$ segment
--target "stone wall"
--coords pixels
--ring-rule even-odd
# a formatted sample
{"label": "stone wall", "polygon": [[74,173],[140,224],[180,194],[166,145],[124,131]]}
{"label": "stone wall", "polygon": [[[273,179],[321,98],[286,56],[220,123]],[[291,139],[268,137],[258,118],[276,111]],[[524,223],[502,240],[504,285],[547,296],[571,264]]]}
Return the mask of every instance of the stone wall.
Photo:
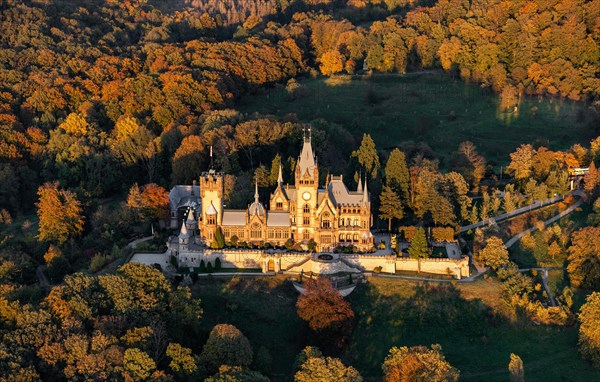
{"label": "stone wall", "polygon": [[[329,262],[312,260],[311,255],[306,253],[270,253],[259,250],[230,249],[216,250],[207,249],[201,252],[192,251],[179,253],[179,267],[198,267],[201,260],[214,264],[217,257],[221,259],[222,268],[261,268],[263,272],[278,272],[282,271],[327,274],[342,272],[349,272],[374,271],[380,266],[382,272],[391,273],[398,271],[412,271],[417,272],[419,268],[419,260],[407,258],[397,258],[393,255],[374,255],[364,254],[340,255],[341,259]],[[446,275],[452,275],[458,279],[470,276],[469,269],[469,260],[467,256],[460,259],[442,259],[434,258],[421,260],[420,268],[421,272]]]}
{"label": "stone wall", "polygon": [[[470,276],[469,263],[469,257],[464,257],[460,259],[435,258],[427,259],[422,259],[420,262],[420,268],[421,272],[436,274],[451,275],[458,279]],[[405,258],[398,258],[395,262],[396,271],[418,271],[419,267],[419,261],[415,259]]]}

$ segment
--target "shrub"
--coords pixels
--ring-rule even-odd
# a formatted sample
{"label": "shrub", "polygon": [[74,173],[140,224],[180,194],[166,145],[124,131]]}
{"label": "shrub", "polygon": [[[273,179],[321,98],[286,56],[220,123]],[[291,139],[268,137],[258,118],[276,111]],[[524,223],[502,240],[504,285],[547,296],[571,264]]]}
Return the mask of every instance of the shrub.
{"label": "shrub", "polygon": [[254,362],[254,366],[253,368],[260,372],[264,374],[270,374],[272,367],[272,357],[269,351],[265,346],[261,346],[257,352],[255,356]]}
{"label": "shrub", "polygon": [[433,241],[440,242],[449,242],[454,241],[454,236],[455,232],[453,228],[447,227],[435,227],[431,229],[431,232]]}
{"label": "shrub", "polygon": [[378,266],[374,268],[373,271],[373,272],[378,274],[382,272],[382,266]]}
{"label": "shrub", "polygon": [[221,270],[222,266],[221,261],[219,257],[217,257],[215,261],[215,270],[217,271]]}
{"label": "shrub", "polygon": [[190,277],[192,281],[194,284],[198,281],[199,277],[197,273],[196,272],[192,272],[190,275]]}
{"label": "shrub", "polygon": [[400,236],[403,240],[407,241],[411,241],[415,234],[416,234],[417,228],[413,226],[402,226],[404,227],[399,227]]}
{"label": "shrub", "polygon": [[204,260],[201,260],[200,263],[199,267],[199,271],[202,273],[205,273],[207,269]]}
{"label": "shrub", "polygon": [[108,256],[97,254],[92,258],[90,263],[90,267],[89,267],[91,272],[94,273],[98,271],[104,267],[109,261],[109,260]]}
{"label": "shrub", "polygon": [[207,262],[206,271],[208,273],[212,273],[213,271],[213,267],[211,262],[209,261]]}

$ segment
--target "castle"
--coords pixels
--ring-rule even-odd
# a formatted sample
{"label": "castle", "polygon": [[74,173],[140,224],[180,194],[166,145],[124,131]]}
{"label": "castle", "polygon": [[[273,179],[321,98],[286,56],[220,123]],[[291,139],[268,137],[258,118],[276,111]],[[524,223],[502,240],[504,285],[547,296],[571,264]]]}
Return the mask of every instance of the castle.
{"label": "castle", "polygon": [[171,228],[181,228],[177,239],[180,250],[188,251],[192,248],[211,245],[218,226],[222,229],[225,242],[245,242],[255,246],[266,243],[276,246],[283,246],[288,240],[306,246],[313,240],[319,251],[330,251],[339,246],[354,246],[357,251],[365,252],[374,249],[374,240],[370,229],[372,224],[371,204],[366,179],[364,185],[360,179],[357,191],[349,191],[343,181],[343,176],[327,176],[324,188],[319,188],[319,167],[312,148],[310,129],[304,132],[303,146],[295,168],[295,181],[293,185],[284,184],[280,165],[276,189],[271,193],[268,208],[259,201],[258,185],[255,186],[254,201],[244,210],[224,209],[224,175],[211,169],[201,175],[199,186],[175,186],[169,195],[171,211]]}

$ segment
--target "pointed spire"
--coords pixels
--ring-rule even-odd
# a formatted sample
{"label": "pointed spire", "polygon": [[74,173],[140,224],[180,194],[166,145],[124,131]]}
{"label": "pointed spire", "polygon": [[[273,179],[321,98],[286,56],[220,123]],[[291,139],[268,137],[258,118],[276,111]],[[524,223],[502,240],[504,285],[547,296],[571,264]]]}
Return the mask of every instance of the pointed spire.
{"label": "pointed spire", "polygon": [[254,195],[255,203],[258,203],[259,201],[258,185],[258,181],[256,179],[255,184],[255,193]]}
{"label": "pointed spire", "polygon": [[310,128],[308,128],[309,134],[307,138],[306,129],[304,129],[304,141],[302,150],[297,164],[298,170],[299,168],[300,176],[304,176],[308,172],[309,177],[313,175],[313,171],[316,166],[316,160],[312,149]]}
{"label": "pointed spire", "polygon": [[363,197],[362,202],[363,200],[364,205],[367,205],[369,201],[368,191],[367,184],[367,177],[365,176],[364,188]]}
{"label": "pointed spire", "polygon": [[282,165],[280,160],[279,165],[279,170],[278,177],[277,181],[279,187],[280,186],[283,184],[282,169]]}
{"label": "pointed spire", "polygon": [[187,217],[187,221],[189,222],[193,222],[195,221],[194,212],[193,214],[193,209],[191,208],[189,208]]}
{"label": "pointed spire", "polygon": [[185,225],[185,220],[183,220],[179,236],[181,238],[185,238],[189,236],[186,224]]}
{"label": "pointed spire", "polygon": [[362,176],[363,175],[359,173],[359,180],[357,188],[357,192],[360,193],[364,192],[363,191]]}

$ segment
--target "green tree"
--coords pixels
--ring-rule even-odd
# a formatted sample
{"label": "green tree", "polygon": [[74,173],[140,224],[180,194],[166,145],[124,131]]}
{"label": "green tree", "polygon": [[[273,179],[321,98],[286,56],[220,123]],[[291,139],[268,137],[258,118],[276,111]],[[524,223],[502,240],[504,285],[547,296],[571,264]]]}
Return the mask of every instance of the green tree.
{"label": "green tree", "polygon": [[518,355],[511,353],[510,356],[510,361],[508,367],[510,375],[510,382],[524,382],[524,370],[523,363],[521,359]]}
{"label": "green tree", "polygon": [[211,244],[211,248],[216,249],[220,249],[224,248],[225,244],[225,240],[220,226],[218,226],[215,230],[213,240]]}
{"label": "green tree", "polygon": [[582,354],[585,358],[589,360],[598,368],[600,368],[600,292],[593,292],[586,298],[586,302],[581,308],[579,315],[580,326],[579,331],[579,347]]}
{"label": "green tree", "polygon": [[409,200],[409,187],[410,177],[406,162],[405,153],[396,148],[391,153],[386,163],[385,170],[386,184],[392,188],[401,198],[401,200],[406,204]]}
{"label": "green tree", "polygon": [[419,261],[418,268],[419,273],[420,271],[420,259],[428,258],[430,253],[427,240],[424,229],[421,227],[419,227],[416,232],[409,245],[408,252],[409,257],[413,259],[417,259]]}
{"label": "green tree", "polygon": [[395,191],[389,186],[385,185],[380,195],[380,208],[379,206],[380,218],[388,220],[388,231],[391,231],[391,225],[394,218],[399,220],[404,217],[403,207],[399,197]]}
{"label": "green tree", "polygon": [[272,161],[269,176],[269,185],[275,185],[277,182],[278,177],[279,173],[279,169],[281,165],[281,157],[278,153],[276,155]]}
{"label": "green tree", "polygon": [[369,134],[364,133],[361,144],[358,150],[353,151],[352,156],[357,158],[361,166],[365,169],[367,173],[370,173],[372,178],[375,179],[380,168],[380,163],[378,154],[376,148],[375,143]]}
{"label": "green tree", "polygon": [[460,373],[446,361],[440,345],[435,344],[428,348],[424,346],[403,347],[399,348],[395,347],[391,348],[382,366],[385,382],[402,382],[406,381],[417,382],[449,382],[458,381]]}
{"label": "green tree", "polygon": [[84,218],[81,203],[76,199],[75,194],[67,190],[60,190],[57,181],[53,183],[47,183],[39,187],[38,192],[39,200],[36,204],[37,208],[37,214],[39,218],[39,240],[51,242],[61,245],[70,237],[76,236],[80,235],[83,231]]}
{"label": "green tree", "polygon": [[357,370],[350,366],[345,366],[338,358],[325,357],[321,356],[319,350],[314,351],[305,349],[302,354],[304,359],[294,377],[295,382],[335,381],[342,382],[362,382],[363,379]]}
{"label": "green tree", "polygon": [[509,262],[509,256],[508,251],[500,238],[493,236],[487,239],[485,248],[482,249],[477,256],[477,259],[485,265],[490,267],[495,271]]}
{"label": "green tree", "polygon": [[200,356],[200,361],[206,366],[209,371],[216,371],[220,365],[239,366],[248,367],[252,363],[253,353],[252,348],[248,340],[235,326],[227,324],[218,324],[212,330]]}

